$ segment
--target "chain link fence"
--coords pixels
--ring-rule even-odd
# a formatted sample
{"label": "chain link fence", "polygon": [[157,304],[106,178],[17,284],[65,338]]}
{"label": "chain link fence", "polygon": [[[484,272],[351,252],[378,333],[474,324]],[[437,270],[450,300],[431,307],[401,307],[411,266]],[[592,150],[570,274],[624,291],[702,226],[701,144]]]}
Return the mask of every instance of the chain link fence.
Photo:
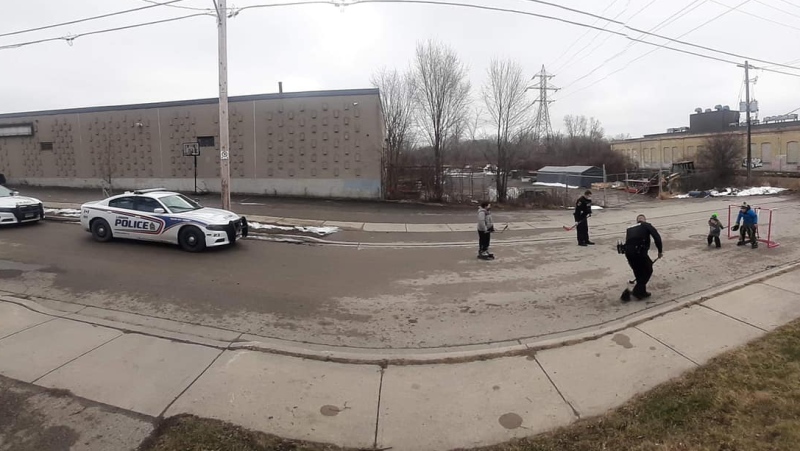
{"label": "chain link fence", "polygon": [[[660,193],[659,186],[659,175],[657,171],[642,170],[634,172],[623,173],[594,177],[583,175],[579,177],[572,173],[559,173],[560,177],[565,183],[537,183],[535,171],[514,171],[508,180],[507,203],[521,207],[544,208],[564,208],[573,207],[576,200],[588,189],[592,190],[594,203],[605,208],[620,207],[634,202],[645,201],[657,198]],[[443,172],[443,201],[450,203],[474,203],[486,200],[493,202],[497,201],[496,180],[497,174],[465,168],[461,169],[447,168]],[[392,200],[406,200],[427,201],[435,198],[435,189],[434,182],[435,170],[433,166],[395,167],[396,187],[387,190],[387,197]],[[663,177],[661,191],[668,192],[671,188]],[[580,183],[580,187],[571,183]]]}

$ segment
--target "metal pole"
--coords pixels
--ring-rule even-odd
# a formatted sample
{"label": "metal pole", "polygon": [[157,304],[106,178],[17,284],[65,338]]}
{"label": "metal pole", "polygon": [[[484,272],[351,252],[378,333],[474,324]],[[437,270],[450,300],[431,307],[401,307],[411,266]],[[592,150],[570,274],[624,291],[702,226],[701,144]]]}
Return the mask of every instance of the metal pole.
{"label": "metal pole", "polygon": [[749,84],[750,86],[749,71],[749,62],[746,60],[744,65],[745,71],[746,95],[746,112],[747,134],[747,170],[746,174],[747,184],[750,185],[751,181],[752,155],[751,132],[751,108],[750,91]]}
{"label": "metal pole", "polygon": [[215,0],[215,6],[217,7],[218,27],[218,50],[219,72],[219,115],[220,137],[220,175],[222,208],[226,210],[230,210],[230,169],[228,99],[227,58],[227,8],[226,4],[227,0]]}
{"label": "metal pole", "polygon": [[197,193],[197,155],[195,155],[193,156],[194,162],[194,190],[195,196]]}

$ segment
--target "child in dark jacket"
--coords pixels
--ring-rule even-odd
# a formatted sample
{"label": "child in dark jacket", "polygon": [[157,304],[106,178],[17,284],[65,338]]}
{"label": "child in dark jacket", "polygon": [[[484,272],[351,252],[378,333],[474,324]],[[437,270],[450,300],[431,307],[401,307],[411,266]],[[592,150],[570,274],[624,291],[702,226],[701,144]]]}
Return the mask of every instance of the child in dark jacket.
{"label": "child in dark jacket", "polygon": [[712,241],[714,242],[717,248],[721,248],[720,238],[721,232],[724,227],[718,218],[716,213],[712,215],[708,222],[709,228],[709,233],[707,239],[708,246],[712,246]]}

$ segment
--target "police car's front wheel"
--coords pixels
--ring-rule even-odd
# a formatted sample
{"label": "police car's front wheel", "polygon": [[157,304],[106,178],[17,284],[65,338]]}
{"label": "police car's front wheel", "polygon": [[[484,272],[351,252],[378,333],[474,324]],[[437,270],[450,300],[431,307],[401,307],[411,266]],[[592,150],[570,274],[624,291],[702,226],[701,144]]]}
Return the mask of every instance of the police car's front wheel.
{"label": "police car's front wheel", "polygon": [[93,238],[97,241],[102,242],[106,242],[112,239],[112,234],[111,229],[107,221],[103,219],[95,219],[91,224],[91,231]]}
{"label": "police car's front wheel", "polygon": [[182,228],[179,234],[179,243],[182,249],[191,252],[199,252],[205,249],[206,246],[205,237],[201,230],[193,226],[189,226]]}

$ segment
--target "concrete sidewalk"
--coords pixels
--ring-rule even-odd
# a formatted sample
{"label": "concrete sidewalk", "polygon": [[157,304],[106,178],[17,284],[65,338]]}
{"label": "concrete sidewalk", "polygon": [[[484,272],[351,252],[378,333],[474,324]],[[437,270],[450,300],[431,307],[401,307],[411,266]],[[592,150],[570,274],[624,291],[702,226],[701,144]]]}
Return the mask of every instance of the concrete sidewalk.
{"label": "concrete sidewalk", "polygon": [[756,281],[682,309],[644,321],[634,321],[589,341],[565,335],[559,344],[515,344],[506,358],[488,348],[454,356],[454,363],[424,364],[426,354],[406,356],[413,364],[363,364],[364,360],[324,361],[324,354],[313,355],[317,360],[275,354],[288,351],[259,352],[251,337],[223,331],[163,321],[166,331],[122,321],[130,318],[98,319],[86,307],[76,306],[70,311],[54,310],[30,300],[0,296],[0,375],[43,387],[68,390],[77,396],[151,417],[188,413],[219,419],[288,438],[331,443],[344,446],[401,450],[442,450],[491,444],[538,433],[613,409],[635,395],[697,366],[720,353],[743,344],[800,316],[800,270],[795,269],[777,276]]}

